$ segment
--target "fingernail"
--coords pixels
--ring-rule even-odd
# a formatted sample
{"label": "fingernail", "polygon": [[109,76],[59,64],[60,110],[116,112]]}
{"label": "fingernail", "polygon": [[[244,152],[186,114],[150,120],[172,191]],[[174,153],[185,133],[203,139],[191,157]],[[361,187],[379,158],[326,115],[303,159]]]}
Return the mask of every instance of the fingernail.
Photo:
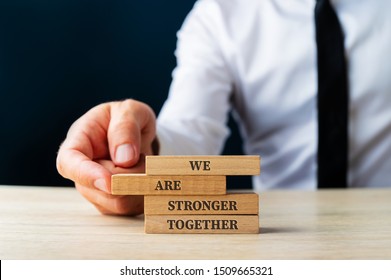
{"label": "fingernail", "polygon": [[134,155],[134,151],[133,147],[129,144],[123,144],[119,146],[118,146],[116,151],[115,158],[116,163],[124,163],[128,162],[133,159]]}
{"label": "fingernail", "polygon": [[95,180],[94,185],[94,186],[100,190],[105,191],[103,192],[107,192],[107,188],[105,179],[101,179],[103,178]]}

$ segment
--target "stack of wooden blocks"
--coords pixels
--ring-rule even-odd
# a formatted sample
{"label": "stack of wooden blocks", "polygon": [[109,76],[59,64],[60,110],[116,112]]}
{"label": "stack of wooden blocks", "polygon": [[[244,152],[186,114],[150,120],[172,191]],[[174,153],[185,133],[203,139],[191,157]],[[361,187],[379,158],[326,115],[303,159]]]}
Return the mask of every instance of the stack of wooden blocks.
{"label": "stack of wooden blocks", "polygon": [[146,174],[117,174],[112,176],[112,195],[144,195],[145,233],[259,233],[259,199],[256,193],[243,192],[229,193],[226,187],[226,176],[249,175],[260,175],[260,156],[146,156]]}

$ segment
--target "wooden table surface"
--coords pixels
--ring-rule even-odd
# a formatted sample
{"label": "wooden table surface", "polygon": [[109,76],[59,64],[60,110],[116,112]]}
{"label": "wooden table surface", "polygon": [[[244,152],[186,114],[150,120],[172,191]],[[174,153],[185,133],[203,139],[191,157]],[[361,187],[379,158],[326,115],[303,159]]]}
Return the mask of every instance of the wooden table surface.
{"label": "wooden table surface", "polygon": [[291,191],[272,191],[260,194],[260,234],[204,234],[200,235],[186,234],[145,234],[143,216],[132,218],[127,217],[103,216],[73,188],[0,186],[0,259],[271,259],[391,259],[391,189],[375,189],[325,190],[313,192]]}

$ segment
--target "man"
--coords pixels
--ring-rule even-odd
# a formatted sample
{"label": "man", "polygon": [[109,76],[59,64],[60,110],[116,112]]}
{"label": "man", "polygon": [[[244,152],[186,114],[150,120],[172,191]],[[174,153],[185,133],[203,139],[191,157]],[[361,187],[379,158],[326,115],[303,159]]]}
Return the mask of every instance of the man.
{"label": "man", "polygon": [[[238,122],[244,141],[245,153],[262,155],[262,176],[254,178],[254,185],[259,190],[271,188],[314,189],[319,185],[319,149],[318,120],[319,71],[320,57],[317,50],[318,30],[314,20],[315,0],[296,0],[292,1],[276,0],[263,1],[249,0],[200,0],[195,6],[178,34],[178,44],[176,53],[178,65],[173,75],[173,81],[168,99],[161,112],[156,125],[154,113],[147,105],[133,100],[102,104],[92,109],[73,124],[58,154],[57,164],[59,172],[65,177],[74,180],[78,190],[103,213],[114,214],[137,214],[142,212],[143,205],[140,197],[128,196],[114,197],[110,195],[110,174],[122,172],[143,172],[143,164],[139,154],[217,154],[221,152],[224,142],[229,132],[226,125],[228,112],[232,110]],[[356,3],[352,0],[332,1],[344,35],[344,50],[347,62],[349,91],[348,124],[347,184],[353,187],[367,186],[372,187],[391,185],[388,173],[391,169],[391,86],[391,22],[387,13],[391,7],[391,2]],[[331,105],[330,112],[334,110],[340,104],[336,102]],[[328,5],[327,1],[318,0],[318,5]]]}

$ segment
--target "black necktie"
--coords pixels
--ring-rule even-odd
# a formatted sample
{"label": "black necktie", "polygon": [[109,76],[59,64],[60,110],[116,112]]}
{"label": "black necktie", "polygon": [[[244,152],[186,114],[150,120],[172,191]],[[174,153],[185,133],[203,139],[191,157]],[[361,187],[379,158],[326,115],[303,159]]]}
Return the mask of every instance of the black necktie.
{"label": "black necktie", "polygon": [[347,187],[348,147],[348,91],[346,61],[345,58],[343,33],[336,14],[328,0],[317,0],[315,10],[316,35],[317,49],[318,77],[318,167],[317,175],[318,188],[340,188]]}

